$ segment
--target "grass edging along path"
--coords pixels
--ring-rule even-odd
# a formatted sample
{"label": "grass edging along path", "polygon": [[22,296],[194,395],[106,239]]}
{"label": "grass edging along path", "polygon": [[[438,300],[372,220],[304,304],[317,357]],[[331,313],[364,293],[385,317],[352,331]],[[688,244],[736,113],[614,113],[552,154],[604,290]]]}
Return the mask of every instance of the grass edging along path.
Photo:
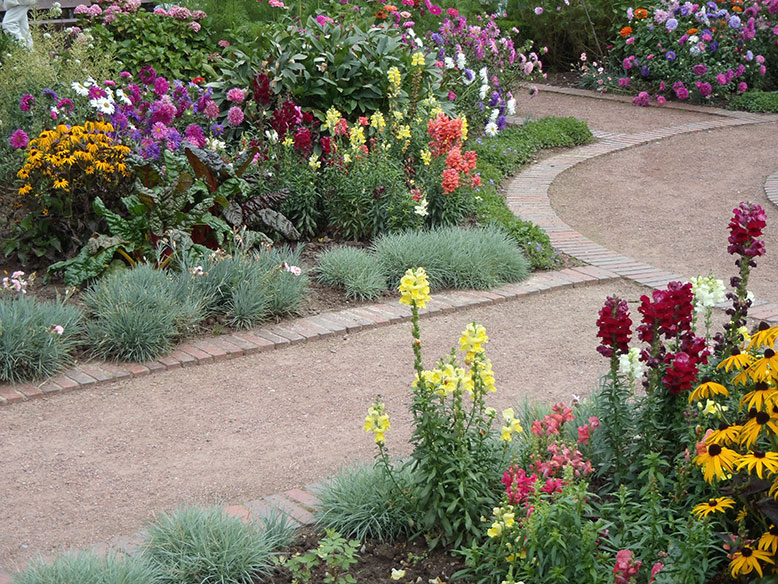
{"label": "grass edging along path", "polygon": [[[290,345],[402,322],[410,321],[410,312],[395,300],[383,303],[364,304],[358,307],[290,320],[241,332],[192,340],[178,346],[175,351],[156,360],[140,364],[93,361],[77,365],[40,384],[0,384],[0,406],[48,396],[85,387],[136,377],[140,377],[167,370],[226,360],[259,352],[280,349]],[[585,266],[544,273],[537,273],[521,283],[505,285],[490,291],[452,291],[433,295],[428,307],[421,311],[422,316],[426,316],[518,298],[530,293],[620,277],[612,271],[589,266]]]}

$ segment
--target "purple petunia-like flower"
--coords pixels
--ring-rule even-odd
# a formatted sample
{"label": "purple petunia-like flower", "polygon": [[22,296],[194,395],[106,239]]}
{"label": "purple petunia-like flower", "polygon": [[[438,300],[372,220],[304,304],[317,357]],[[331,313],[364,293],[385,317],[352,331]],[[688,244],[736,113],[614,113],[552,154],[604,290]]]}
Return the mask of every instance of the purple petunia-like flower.
{"label": "purple petunia-like flower", "polygon": [[56,92],[52,90],[47,88],[42,90],[42,95],[46,95],[50,97],[53,101],[57,102],[59,98]]}
{"label": "purple petunia-like flower", "polygon": [[666,55],[665,56],[667,61],[674,61],[676,58],[676,53],[673,51],[667,51]]}
{"label": "purple petunia-like flower", "polygon": [[668,31],[672,31],[676,29],[678,27],[678,23],[677,19],[673,18],[669,18],[665,23],[665,25]]}
{"label": "purple petunia-like flower", "polygon": [[238,126],[243,122],[244,118],[244,112],[238,106],[233,106],[228,110],[227,119],[228,123],[232,126]]}
{"label": "purple petunia-like flower", "polygon": [[15,149],[21,149],[26,148],[29,143],[29,137],[22,129],[18,129],[13,132],[9,139],[10,145]]}
{"label": "purple petunia-like flower", "polygon": [[543,14],[544,10],[541,6],[537,6],[534,10],[535,15],[539,15]]}

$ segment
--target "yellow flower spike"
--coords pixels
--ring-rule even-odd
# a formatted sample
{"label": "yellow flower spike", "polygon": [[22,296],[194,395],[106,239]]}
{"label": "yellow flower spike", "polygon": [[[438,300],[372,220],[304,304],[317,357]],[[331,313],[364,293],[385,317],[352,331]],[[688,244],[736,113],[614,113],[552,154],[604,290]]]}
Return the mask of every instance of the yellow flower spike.
{"label": "yellow flower spike", "polygon": [[372,114],[370,118],[370,125],[375,128],[379,132],[383,132],[386,126],[386,122],[384,117],[381,112],[377,111]]}
{"label": "yellow flower spike", "polygon": [[384,435],[391,427],[389,420],[388,415],[384,413],[385,405],[378,400],[368,409],[368,414],[365,419],[363,430],[374,433],[375,437],[375,443],[382,444],[386,441]]}
{"label": "yellow flower spike", "polygon": [[735,502],[733,499],[726,497],[719,497],[700,504],[694,507],[692,514],[696,515],[698,519],[705,517],[710,514],[716,512],[726,512],[726,509],[734,507]]}
{"label": "yellow flower spike", "polygon": [[425,64],[425,58],[423,52],[415,52],[412,57],[411,65],[415,67],[423,67]]}
{"label": "yellow flower spike", "polygon": [[488,337],[484,326],[473,323],[469,323],[459,340],[460,344],[460,350],[466,353],[465,360],[465,364],[470,364],[476,355],[484,353],[483,344],[488,343]]}
{"label": "yellow flower spike", "polygon": [[387,70],[387,75],[390,85],[394,89],[398,89],[401,84],[402,80],[402,76],[400,71],[395,65]]}
{"label": "yellow flower spike", "polygon": [[427,149],[425,149],[420,152],[420,156],[422,160],[423,164],[428,166],[431,162],[431,152]]}
{"label": "yellow flower spike", "polygon": [[420,267],[415,269],[408,269],[402,278],[398,289],[401,295],[400,302],[409,306],[415,306],[423,309],[430,300],[430,290],[427,275],[424,269]]}
{"label": "yellow flower spike", "polygon": [[707,482],[712,482],[714,477],[720,480],[725,479],[728,473],[732,471],[740,459],[736,451],[716,444],[710,444],[704,453],[699,455],[694,458],[694,462],[698,465],[703,467],[704,477]]}
{"label": "yellow flower spike", "polygon": [[503,531],[503,526],[501,522],[495,521],[492,525],[487,531],[487,535],[491,538],[499,537]]}
{"label": "yellow flower spike", "polygon": [[749,546],[744,545],[739,551],[735,553],[729,565],[731,574],[733,578],[737,578],[741,575],[747,575],[754,571],[758,573],[760,577],[763,577],[763,571],[759,561],[763,561],[771,564],[775,563],[770,554],[763,550],[754,549]]}
{"label": "yellow flower spike", "polygon": [[738,471],[745,467],[749,474],[756,474],[761,480],[763,477],[764,470],[774,474],[778,473],[778,453],[772,452],[766,452],[765,451],[750,451],[742,457],[737,467]]}
{"label": "yellow flower spike", "polygon": [[690,404],[694,401],[698,401],[702,399],[706,399],[716,395],[728,396],[729,393],[726,387],[720,384],[707,379],[706,379],[690,394],[688,399]]}

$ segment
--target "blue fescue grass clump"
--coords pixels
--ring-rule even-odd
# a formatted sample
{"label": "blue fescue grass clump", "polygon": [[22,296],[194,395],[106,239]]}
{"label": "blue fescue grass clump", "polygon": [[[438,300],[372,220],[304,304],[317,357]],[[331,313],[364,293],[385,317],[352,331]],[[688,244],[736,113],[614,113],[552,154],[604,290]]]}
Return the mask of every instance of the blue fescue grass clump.
{"label": "blue fescue grass clump", "polygon": [[13,574],[13,584],[160,584],[159,571],[141,559],[114,554],[100,555],[90,552],[60,554],[52,561],[41,559],[34,561],[23,570]]}
{"label": "blue fescue grass clump", "polygon": [[396,487],[387,475],[383,467],[372,465],[360,465],[345,469],[325,482],[317,493],[319,501],[315,509],[315,515],[318,525],[324,528],[333,529],[345,537],[361,540],[368,538],[384,541],[392,541],[400,537],[410,536],[413,532],[413,512],[411,503],[397,491],[397,487],[407,492],[412,483],[412,473],[409,465],[403,466],[395,475]]}
{"label": "blue fescue grass clump", "polygon": [[469,229],[449,227],[426,231],[416,231],[381,236],[373,243],[373,250],[384,269],[391,285],[395,287],[408,268],[422,266],[427,271],[431,289],[458,288],[488,289],[505,283],[516,282],[526,278],[528,271],[528,262],[514,241],[503,231],[495,227],[486,227]]}
{"label": "blue fescue grass clump", "polygon": [[161,584],[252,584],[269,575],[274,565],[274,558],[279,551],[290,544],[294,535],[294,528],[288,523],[285,515],[278,514],[269,517],[261,522],[245,522],[236,517],[229,516],[220,508],[203,508],[187,507],[168,513],[160,514],[147,529],[148,533],[141,556],[159,571]]}
{"label": "blue fescue grass clump", "polygon": [[326,251],[318,257],[316,266],[317,280],[323,284],[344,289],[347,297],[359,300],[369,300],[379,297],[383,291],[387,289],[386,277],[383,268],[373,255],[364,250],[346,246],[340,246]]}
{"label": "blue fescue grass clump", "polygon": [[79,309],[58,302],[40,301],[24,296],[14,298],[4,295],[0,300],[0,380],[12,382],[27,381],[51,376],[71,361],[71,354],[80,341],[82,314]]}

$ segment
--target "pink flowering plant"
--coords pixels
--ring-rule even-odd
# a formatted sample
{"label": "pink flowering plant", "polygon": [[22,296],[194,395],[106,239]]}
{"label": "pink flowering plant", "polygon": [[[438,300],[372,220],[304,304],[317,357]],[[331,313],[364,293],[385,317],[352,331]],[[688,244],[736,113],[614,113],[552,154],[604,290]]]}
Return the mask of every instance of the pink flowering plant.
{"label": "pink flowering plant", "polygon": [[99,0],[89,5],[78,5],[73,13],[79,18],[78,26],[93,37],[102,50],[115,55],[127,70],[137,70],[150,64],[164,77],[188,80],[204,75],[204,66],[214,58],[218,58],[218,53],[211,44],[208,35],[207,14],[201,10],[191,10],[184,6],[166,4],[158,6],[151,11],[141,6],[140,0]]}
{"label": "pink flowering plant", "polygon": [[634,101],[635,105],[661,104],[670,99],[704,102],[744,93],[750,89],[772,88],[776,87],[776,75],[769,71],[778,54],[778,6],[770,0],[738,0],[729,4],[680,2],[666,0],[654,6],[628,9],[611,53],[611,60],[619,64],[619,77],[624,80],[624,86],[639,91]]}

